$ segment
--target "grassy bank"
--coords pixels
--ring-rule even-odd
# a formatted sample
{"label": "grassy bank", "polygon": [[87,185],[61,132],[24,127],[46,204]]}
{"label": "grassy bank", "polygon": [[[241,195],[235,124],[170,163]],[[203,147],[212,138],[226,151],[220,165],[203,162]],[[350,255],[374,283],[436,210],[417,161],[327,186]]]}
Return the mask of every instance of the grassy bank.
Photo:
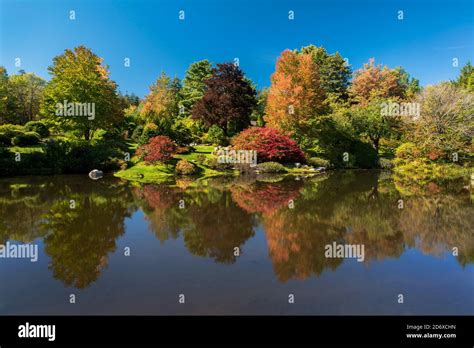
{"label": "grassy bank", "polygon": [[[200,180],[211,177],[223,175],[230,176],[236,176],[241,173],[237,170],[216,170],[204,164],[205,160],[213,157],[212,153],[215,146],[205,145],[198,145],[194,147],[193,151],[185,154],[177,154],[169,163],[165,164],[158,162],[154,164],[148,164],[144,162],[138,162],[137,158],[132,159],[132,167],[119,171],[114,174],[115,176],[126,180],[147,183],[161,183],[172,180],[176,177],[182,178],[186,177],[193,180]],[[179,160],[186,160],[192,163],[196,168],[196,174],[189,176],[180,176],[175,174],[175,166]],[[290,165],[284,165],[284,173],[278,173],[281,175],[297,175],[318,174],[312,168],[300,168]]]}

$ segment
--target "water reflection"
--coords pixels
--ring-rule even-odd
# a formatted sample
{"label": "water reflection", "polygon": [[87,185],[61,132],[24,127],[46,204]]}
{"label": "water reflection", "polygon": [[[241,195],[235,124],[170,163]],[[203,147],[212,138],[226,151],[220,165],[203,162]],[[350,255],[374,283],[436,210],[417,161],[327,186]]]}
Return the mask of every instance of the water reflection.
{"label": "water reflection", "polygon": [[[457,247],[457,261],[462,267],[474,261],[473,207],[469,192],[462,188],[466,183],[432,184],[425,188],[411,187],[396,181],[388,174],[373,172],[343,172],[301,180],[290,177],[261,177],[221,178],[196,182],[181,180],[172,185],[152,185],[134,186],[122,181],[111,179],[92,182],[86,178],[70,176],[5,179],[0,181],[0,244],[10,240],[29,242],[39,238],[44,241],[44,252],[50,258],[49,267],[53,276],[67,286],[86,288],[97,280],[107,266],[110,255],[116,251],[117,239],[126,233],[125,219],[140,219],[142,210],[149,230],[166,248],[167,241],[181,239],[188,253],[223,264],[236,264],[238,252],[245,255],[247,242],[261,228],[266,239],[269,258],[273,266],[274,275],[282,284],[292,279],[304,279],[320,275],[326,270],[335,270],[346,261],[342,259],[324,257],[324,246],[333,242],[365,245],[365,263],[369,265],[376,261],[389,258],[397,259],[409,248],[415,248],[428,255],[441,256]],[[144,268],[152,270],[154,266],[143,264]],[[71,209],[71,199],[76,207]]]}
{"label": "water reflection", "polygon": [[0,206],[2,240],[15,240],[23,242],[31,242],[37,238],[43,238],[45,252],[51,259],[49,266],[55,278],[60,280],[67,286],[84,288],[97,280],[101,272],[107,265],[107,255],[115,250],[115,240],[125,232],[123,220],[134,212],[132,195],[126,185],[117,181],[91,185],[90,180],[77,176],[51,178],[31,178],[28,185],[15,183],[22,179],[2,181],[1,189],[3,194]]}

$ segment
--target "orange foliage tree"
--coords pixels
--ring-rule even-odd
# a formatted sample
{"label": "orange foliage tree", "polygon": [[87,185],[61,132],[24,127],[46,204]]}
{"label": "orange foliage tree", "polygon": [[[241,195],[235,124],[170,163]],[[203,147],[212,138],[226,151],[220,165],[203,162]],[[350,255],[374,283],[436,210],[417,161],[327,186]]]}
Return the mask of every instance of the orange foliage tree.
{"label": "orange foliage tree", "polygon": [[373,98],[402,98],[404,95],[404,86],[399,82],[400,76],[398,72],[387,67],[388,66],[375,65],[375,61],[372,57],[368,63],[364,64],[363,68],[356,71],[352,84],[349,90],[350,94],[354,100],[364,106],[368,104]]}
{"label": "orange foliage tree", "polygon": [[268,127],[277,129],[288,135],[300,134],[304,134],[309,127],[312,118],[324,110],[325,93],[321,86],[318,68],[310,54],[303,54],[288,50],[285,50],[278,59],[275,72],[271,78],[271,85],[269,89],[267,103],[265,111],[265,119]]}

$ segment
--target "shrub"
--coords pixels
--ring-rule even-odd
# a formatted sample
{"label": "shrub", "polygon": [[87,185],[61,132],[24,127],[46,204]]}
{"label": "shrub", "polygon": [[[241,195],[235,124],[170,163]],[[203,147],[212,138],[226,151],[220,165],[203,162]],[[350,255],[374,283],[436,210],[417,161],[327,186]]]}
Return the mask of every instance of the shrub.
{"label": "shrub", "polygon": [[11,132],[15,133],[24,133],[26,130],[24,126],[18,125],[9,124],[5,124],[0,126],[0,133],[7,133]]}
{"label": "shrub", "polygon": [[188,145],[193,142],[193,136],[191,130],[187,127],[185,123],[180,121],[177,121],[176,123],[172,125],[171,130],[171,134],[170,135],[173,140],[180,146],[184,146]]}
{"label": "shrub", "polygon": [[143,132],[144,128],[142,125],[138,125],[134,130],[131,137],[132,140],[138,143]]}
{"label": "shrub", "polygon": [[281,164],[276,162],[265,162],[257,165],[257,170],[263,173],[282,173],[287,172],[286,168]]}
{"label": "shrub", "polygon": [[409,142],[405,143],[404,143],[397,148],[396,151],[396,157],[402,159],[408,160],[412,160],[421,157],[421,152],[418,148],[416,144]]}
{"label": "shrub", "polygon": [[146,124],[141,135],[139,139],[139,144],[142,145],[147,144],[150,140],[152,138],[159,135],[159,131],[157,125],[153,123],[149,123],[147,124]]}
{"label": "shrub", "polygon": [[196,167],[191,163],[186,160],[181,160],[176,164],[175,171],[176,173],[180,175],[191,175],[195,173],[196,171]]}
{"label": "shrub", "polygon": [[365,168],[377,168],[379,163],[378,162],[378,153],[374,150],[373,146],[365,142],[360,141],[356,139],[352,141],[349,153],[350,153],[349,163],[353,160],[353,165],[350,167]]}
{"label": "shrub", "polygon": [[176,154],[184,154],[189,153],[190,149],[189,147],[185,146],[177,146],[176,150]]}
{"label": "shrub", "polygon": [[394,167],[394,163],[389,159],[385,158],[380,158],[379,160],[379,164],[380,168],[388,170],[392,169]]}
{"label": "shrub", "polygon": [[169,137],[165,136],[158,136],[151,138],[147,144],[140,146],[137,150],[137,155],[142,158],[147,162],[152,163],[159,161],[164,163],[168,161],[172,158],[176,151],[177,146]]}
{"label": "shrub", "polygon": [[37,145],[40,141],[40,137],[38,133],[34,132],[25,132],[27,133],[17,135],[13,137],[11,141],[12,145],[17,146],[26,146]]}
{"label": "shrub", "polygon": [[198,154],[196,157],[196,159],[199,164],[203,164],[206,160],[207,157],[205,155],[201,153],[202,154]]}
{"label": "shrub", "polygon": [[205,138],[206,142],[207,142],[214,145],[225,145],[226,141],[225,133],[224,132],[220,127],[216,125],[212,125],[209,129],[207,134]]}
{"label": "shrub", "polygon": [[62,140],[52,139],[47,139],[45,142],[44,151],[45,157],[45,161],[48,165],[53,171],[58,173],[62,172],[65,166],[67,159],[68,153],[71,147],[70,143]]}
{"label": "shrub", "polygon": [[30,121],[25,124],[25,128],[27,131],[34,132],[38,133],[41,138],[45,138],[49,136],[50,134],[49,128],[48,125],[41,121]]}
{"label": "shrub", "polygon": [[11,137],[6,133],[0,133],[0,146],[10,146],[11,144]]}
{"label": "shrub", "polygon": [[286,136],[280,134],[277,130],[269,128],[252,127],[245,130],[231,139],[231,143],[236,150],[257,150],[257,157],[259,162],[268,162],[270,161],[282,163],[297,162],[305,163],[306,161],[304,154],[295,141]]}
{"label": "shrub", "polygon": [[315,167],[322,167],[329,168],[331,165],[330,161],[319,157],[313,157],[308,160],[308,162],[309,164]]}
{"label": "shrub", "polygon": [[222,171],[229,170],[233,168],[233,164],[231,163],[220,163],[217,156],[210,156],[212,157],[208,157],[204,162],[204,166],[205,165],[210,168],[215,170]]}
{"label": "shrub", "polygon": [[16,136],[23,135],[26,131],[24,127],[19,125],[5,124],[7,125],[4,125],[0,126],[0,143],[4,145],[5,146],[11,146],[12,144],[12,139]]}

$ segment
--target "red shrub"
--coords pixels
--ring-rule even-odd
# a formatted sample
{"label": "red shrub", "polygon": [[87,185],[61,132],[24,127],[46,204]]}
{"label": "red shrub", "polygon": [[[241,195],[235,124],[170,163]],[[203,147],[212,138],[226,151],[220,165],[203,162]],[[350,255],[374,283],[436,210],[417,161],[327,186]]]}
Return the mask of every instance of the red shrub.
{"label": "red shrub", "polygon": [[248,128],[232,138],[231,143],[236,150],[256,150],[258,162],[264,162],[273,161],[282,163],[297,162],[306,162],[304,154],[295,141],[286,136],[281,134],[275,129],[263,127],[251,127],[253,128]]}
{"label": "red shrub", "polygon": [[148,143],[142,146],[137,149],[137,155],[141,157],[147,162],[153,163],[158,161],[163,162],[169,161],[175,153],[177,148],[176,144],[167,136],[156,136],[151,138]]}

